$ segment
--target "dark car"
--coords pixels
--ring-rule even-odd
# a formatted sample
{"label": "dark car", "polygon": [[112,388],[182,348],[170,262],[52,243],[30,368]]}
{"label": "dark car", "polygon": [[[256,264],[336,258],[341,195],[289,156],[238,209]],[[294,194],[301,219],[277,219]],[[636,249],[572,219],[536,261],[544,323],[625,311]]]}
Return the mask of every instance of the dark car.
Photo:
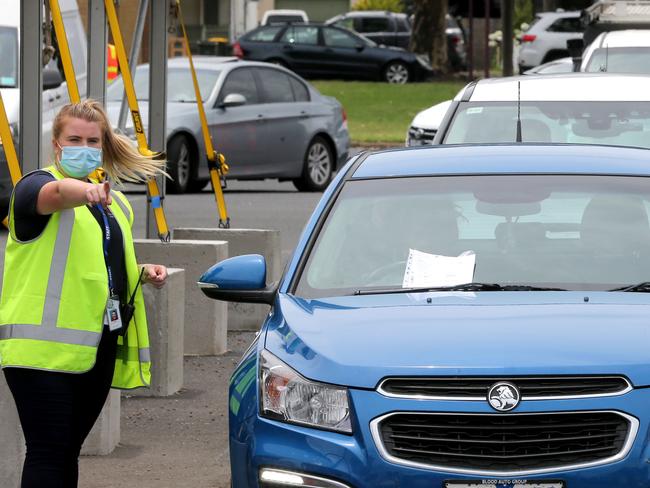
{"label": "dark car", "polygon": [[372,41],[346,29],[338,27],[313,24],[281,25],[263,26],[253,30],[243,36],[233,45],[233,53],[240,58],[280,64],[305,77],[331,77],[361,79],[378,79],[393,83],[404,83],[428,77],[432,71],[426,57],[419,56],[396,47],[380,47]]}
{"label": "dark car", "polygon": [[[354,11],[336,16],[326,21],[325,25],[333,25],[353,30],[379,44],[408,48],[412,29],[410,18],[405,14],[386,11]],[[446,31],[449,63],[453,69],[464,69],[466,65],[466,53],[464,33],[459,23],[451,16],[447,14],[446,23]]]}

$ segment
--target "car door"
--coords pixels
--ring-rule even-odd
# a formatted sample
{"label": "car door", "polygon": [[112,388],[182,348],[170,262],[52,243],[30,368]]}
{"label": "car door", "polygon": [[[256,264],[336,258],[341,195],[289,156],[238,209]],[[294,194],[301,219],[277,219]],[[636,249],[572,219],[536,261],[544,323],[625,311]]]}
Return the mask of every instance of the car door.
{"label": "car door", "polygon": [[303,82],[283,70],[271,67],[267,68],[256,68],[255,71],[262,88],[262,101],[261,110],[264,122],[260,125],[258,137],[264,141],[264,156],[256,163],[261,175],[296,177],[301,174],[304,155],[308,142],[309,94]]}
{"label": "car door", "polygon": [[373,77],[377,70],[377,63],[369,51],[372,49],[364,40],[342,29],[331,27],[322,27],[323,42],[325,47],[324,61],[327,65],[328,72],[332,75],[351,76],[358,78],[360,73],[367,75],[367,77]]}
{"label": "car door", "polygon": [[[255,175],[259,161],[264,152],[264,146],[258,135],[259,128],[263,121],[261,98],[253,72],[251,67],[240,67],[232,70],[228,73],[219,92],[214,106],[208,113],[209,129],[215,145],[225,156],[230,167],[230,176],[237,177]],[[239,94],[245,97],[246,101],[245,105],[224,108],[221,104],[228,94]]]}
{"label": "car door", "polygon": [[279,41],[282,46],[282,54],[288,63],[292,70],[306,76],[321,74],[323,69],[319,59],[322,49],[318,41],[318,27],[310,25],[303,26],[295,25],[290,25],[282,35]]}

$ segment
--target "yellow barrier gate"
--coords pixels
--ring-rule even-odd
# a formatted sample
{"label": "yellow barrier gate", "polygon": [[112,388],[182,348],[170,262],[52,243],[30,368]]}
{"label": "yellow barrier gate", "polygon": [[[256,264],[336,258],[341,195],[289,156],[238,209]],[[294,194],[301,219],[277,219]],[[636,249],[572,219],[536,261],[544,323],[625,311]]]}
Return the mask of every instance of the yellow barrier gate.
{"label": "yellow barrier gate", "polygon": [[[132,78],[121,32],[113,0],[105,0],[105,7],[108,21],[117,53],[119,67],[121,72],[125,91],[132,117],[136,137],[140,153],[146,156],[151,156],[155,155],[149,149],[146,137],[143,128],[138,104]],[[170,238],[170,233],[166,220],[162,204],[162,198],[156,180],[152,178],[147,181],[149,198],[155,217],[159,238],[164,242],[169,242]]]}
{"label": "yellow barrier gate", "polygon": [[227,213],[227,209],[223,192],[222,182],[225,182],[225,176],[229,169],[223,154],[217,152],[214,148],[206,117],[199,86],[195,71],[189,42],[182,14],[180,0],[176,0],[179,23],[180,23],[183,34],[185,50],[188,57],[191,71],[197,105],[202,128],[202,133],[205,145],[211,184],[214,193],[219,215],[219,221],[218,226],[221,228],[230,228],[230,219]]}

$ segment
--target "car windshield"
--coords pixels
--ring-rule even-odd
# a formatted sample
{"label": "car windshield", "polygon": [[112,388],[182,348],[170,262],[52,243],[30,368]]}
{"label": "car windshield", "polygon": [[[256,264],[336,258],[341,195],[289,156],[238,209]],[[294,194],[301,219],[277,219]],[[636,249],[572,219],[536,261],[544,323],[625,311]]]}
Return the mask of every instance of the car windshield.
{"label": "car windshield", "polygon": [[0,88],[13,88],[17,87],[18,77],[18,33],[16,28],[6,27],[0,27]]}
{"label": "car windshield", "polygon": [[311,250],[296,288],[296,294],[308,299],[380,290],[402,291],[408,288],[450,286],[472,282],[528,287],[561,288],[571,290],[606,290],[650,280],[650,178],[617,176],[524,174],[410,177],[348,181],[340,193]]}
{"label": "car windshield", "polygon": [[[522,102],[520,112],[523,142],[554,143],[596,144],[650,148],[650,139],[647,135],[650,130],[650,102],[605,102],[583,101],[578,102],[558,101],[545,101],[543,102]],[[444,139],[444,144],[471,143],[507,143],[516,141],[517,113],[517,102],[469,102],[461,103],[448,129]]]}
{"label": "car windshield", "polygon": [[[189,68],[176,69],[171,67],[168,71],[167,88],[167,102],[196,102],[196,98],[191,75]],[[213,89],[220,74],[220,70],[205,70],[197,69],[196,72],[200,90],[203,101],[207,100],[211,94]],[[134,79],[134,84],[137,98],[141,101],[147,101],[149,94],[149,71],[148,67],[142,67],[137,69]],[[107,101],[121,101],[123,94],[123,81],[121,76],[113,81],[107,90]]]}
{"label": "car windshield", "polygon": [[627,47],[625,48],[600,48],[595,50],[590,59],[586,68],[586,72],[604,72],[634,74],[650,74],[650,47]]}

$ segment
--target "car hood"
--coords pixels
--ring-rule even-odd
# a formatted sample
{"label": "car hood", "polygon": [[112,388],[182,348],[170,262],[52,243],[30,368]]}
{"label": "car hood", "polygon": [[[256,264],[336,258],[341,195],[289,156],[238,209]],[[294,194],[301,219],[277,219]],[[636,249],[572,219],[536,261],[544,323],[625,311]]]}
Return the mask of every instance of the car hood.
{"label": "car hood", "polygon": [[433,130],[438,130],[441,123],[446,113],[452,102],[451,100],[448,100],[435,105],[416,114],[411,124],[414,127]]}
{"label": "car hood", "polygon": [[397,294],[339,297],[332,299],[305,300],[287,295],[280,295],[267,328],[265,347],[307,378],[328,383],[373,389],[385,376],[459,375],[625,374],[636,386],[650,386],[650,296],[637,293],[592,293],[587,298],[583,292],[494,292],[464,293]]}

